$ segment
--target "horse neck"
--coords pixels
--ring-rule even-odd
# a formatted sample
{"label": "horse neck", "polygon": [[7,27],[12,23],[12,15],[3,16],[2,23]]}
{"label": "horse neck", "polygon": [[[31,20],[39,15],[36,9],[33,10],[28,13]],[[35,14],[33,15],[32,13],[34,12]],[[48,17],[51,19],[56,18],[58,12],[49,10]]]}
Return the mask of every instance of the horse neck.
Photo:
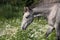
{"label": "horse neck", "polygon": [[[43,17],[47,17],[49,13],[48,8],[44,8],[38,7],[40,8],[36,7],[32,9],[34,17],[43,16]],[[45,12],[45,10],[46,10],[46,11]]]}

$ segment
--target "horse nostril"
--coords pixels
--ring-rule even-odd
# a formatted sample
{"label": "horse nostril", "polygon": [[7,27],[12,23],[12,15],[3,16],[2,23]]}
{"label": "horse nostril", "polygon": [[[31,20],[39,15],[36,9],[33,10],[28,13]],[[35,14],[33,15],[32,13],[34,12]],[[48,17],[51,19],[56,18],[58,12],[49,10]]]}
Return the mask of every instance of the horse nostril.
{"label": "horse nostril", "polygon": [[26,30],[26,28],[22,27],[22,30]]}

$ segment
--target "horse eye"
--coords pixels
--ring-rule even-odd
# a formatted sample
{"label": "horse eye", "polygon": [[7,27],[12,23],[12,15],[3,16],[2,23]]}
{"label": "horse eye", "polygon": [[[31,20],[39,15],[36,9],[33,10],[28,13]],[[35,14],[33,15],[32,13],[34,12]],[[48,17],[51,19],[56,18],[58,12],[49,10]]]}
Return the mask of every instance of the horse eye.
{"label": "horse eye", "polygon": [[29,15],[25,18],[29,18],[31,16]]}

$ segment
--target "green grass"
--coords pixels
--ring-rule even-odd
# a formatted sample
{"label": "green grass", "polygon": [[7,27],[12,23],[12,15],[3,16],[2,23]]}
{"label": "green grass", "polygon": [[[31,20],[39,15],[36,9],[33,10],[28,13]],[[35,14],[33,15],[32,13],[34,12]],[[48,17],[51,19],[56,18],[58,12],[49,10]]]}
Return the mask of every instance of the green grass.
{"label": "green grass", "polygon": [[[21,24],[22,18],[23,13],[22,15],[23,11],[22,6],[21,8],[12,6],[10,4],[8,5],[9,4],[0,6],[0,15],[1,13],[0,20],[0,40],[46,40],[45,36],[43,35],[45,34],[48,27],[46,20],[45,21],[42,17],[38,22],[37,18],[35,18],[32,24],[28,26],[30,27],[27,28],[27,30],[21,30],[21,26],[20,28]],[[55,32],[56,31],[52,32],[48,38],[48,40],[55,40],[55,35],[56,37]]]}
{"label": "green grass", "polygon": [[[39,23],[41,22],[41,19],[40,21],[36,20],[37,21],[33,20],[35,21],[30,25],[29,26],[27,29],[28,30],[21,30],[20,25],[21,27],[21,22],[20,18],[7,19],[2,18],[4,19],[2,20],[0,20],[1,24],[0,22],[0,28],[2,32],[1,33],[4,32],[2,36],[2,34],[0,34],[1,36],[0,35],[0,40],[46,40],[45,36],[44,38],[44,34],[45,34],[48,27],[47,28],[48,25],[44,23],[44,24]],[[53,32],[53,34],[52,32],[48,38],[50,40],[55,40],[55,32]],[[42,19],[42,23],[46,21],[44,19],[43,21]],[[4,31],[2,31],[2,30],[3,30]]]}

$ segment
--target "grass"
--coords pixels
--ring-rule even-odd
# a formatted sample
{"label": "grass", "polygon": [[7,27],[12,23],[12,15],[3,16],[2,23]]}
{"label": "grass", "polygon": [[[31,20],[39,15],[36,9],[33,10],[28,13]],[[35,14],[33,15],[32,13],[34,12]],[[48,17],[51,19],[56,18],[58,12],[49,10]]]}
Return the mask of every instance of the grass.
{"label": "grass", "polygon": [[[0,6],[1,9],[0,10],[1,15],[0,20],[0,40],[46,40],[45,36],[44,38],[44,34],[45,34],[48,27],[46,20],[45,21],[42,17],[38,22],[37,18],[35,18],[32,24],[28,26],[30,27],[27,28],[27,30],[21,30],[21,26],[20,28],[21,24],[22,18],[23,13],[22,15],[23,11],[22,8],[16,7],[14,9],[14,5],[12,8],[12,6],[7,4],[8,5],[4,5]],[[55,32],[54,30],[53,34],[52,32],[48,38],[48,40],[55,40],[55,35],[56,37]]]}
{"label": "grass", "polygon": [[[8,20],[3,18],[4,19],[3,21],[0,21],[1,23],[0,23],[0,28],[1,30],[0,30],[0,34],[1,36],[0,36],[0,40],[46,40],[46,38],[44,38],[44,35],[48,27],[47,27],[48,25],[44,23],[44,24],[39,23],[41,22],[41,20],[39,22],[37,20],[36,21],[34,20],[34,22],[27,28],[27,30],[21,30],[20,25],[21,25],[21,21],[20,18],[13,18],[13,19],[9,19]],[[50,36],[48,37],[49,40],[55,40],[55,32],[51,33]],[[42,20],[42,23],[46,21]],[[4,20],[6,20],[4,21]],[[3,33],[1,34],[1,33]]]}

